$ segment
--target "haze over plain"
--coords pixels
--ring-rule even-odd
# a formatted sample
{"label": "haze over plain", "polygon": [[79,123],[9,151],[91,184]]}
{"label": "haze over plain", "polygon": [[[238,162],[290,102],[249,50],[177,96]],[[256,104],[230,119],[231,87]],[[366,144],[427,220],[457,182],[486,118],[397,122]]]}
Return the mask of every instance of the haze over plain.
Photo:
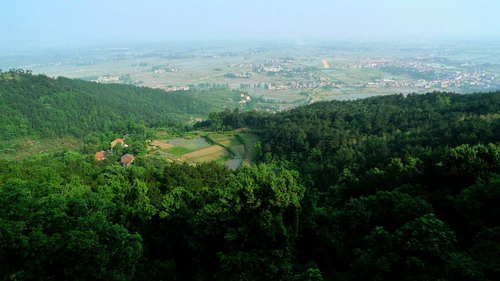
{"label": "haze over plain", "polygon": [[354,41],[413,41],[480,40],[487,41],[500,40],[500,1],[488,0],[399,1],[395,0],[381,1],[368,0],[354,1],[323,0],[309,1],[237,1],[219,0],[169,1],[149,0],[143,1],[93,0],[63,1],[59,0],[37,1],[12,1],[0,0],[0,23],[3,27],[0,38],[0,49],[9,50],[58,47],[63,48],[129,43],[140,43],[185,40],[322,39]]}

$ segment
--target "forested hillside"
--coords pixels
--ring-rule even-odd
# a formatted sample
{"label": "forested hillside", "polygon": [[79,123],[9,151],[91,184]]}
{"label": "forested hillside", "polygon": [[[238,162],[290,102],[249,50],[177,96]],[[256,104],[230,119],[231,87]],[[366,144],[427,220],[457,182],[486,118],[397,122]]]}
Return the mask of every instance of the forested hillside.
{"label": "forested hillside", "polygon": [[494,204],[500,199],[500,92],[464,95],[445,93],[431,93],[424,95],[395,95],[354,101],[318,103],[273,115],[251,112],[244,113],[227,111],[211,114],[209,119],[197,126],[222,130],[249,125],[262,140],[258,148],[261,161],[298,171],[306,192],[301,204],[301,222],[297,247],[299,264],[311,266],[309,273],[320,273],[329,280],[433,280],[441,278],[449,280],[495,280],[499,278],[500,252],[500,224],[495,217],[500,215],[500,208]]}
{"label": "forested hillside", "polygon": [[61,77],[53,79],[43,75],[33,75],[29,72],[19,71],[0,72],[0,135],[0,139],[9,139],[26,136],[41,137],[54,137],[71,136],[80,138],[92,132],[102,133],[111,131],[122,133],[127,129],[126,120],[150,127],[178,124],[190,120],[190,117],[204,117],[209,112],[231,106],[236,107],[239,94],[226,89],[215,89],[200,91],[189,91],[169,92],[143,87],[112,84],[99,84]]}
{"label": "forested hillside", "polygon": [[205,127],[215,130],[221,130],[249,126],[262,136],[260,151],[262,160],[267,161],[287,162],[289,166],[309,176],[318,186],[328,186],[337,181],[343,172],[362,173],[389,163],[392,158],[404,159],[409,156],[422,158],[431,157],[437,154],[443,154],[446,149],[463,144],[493,143],[500,141],[500,92],[463,95],[450,93],[431,93],[423,95],[395,95],[351,101],[343,101],[322,102],[276,114],[267,114],[256,112],[225,111],[211,114],[208,120],[199,124],[198,127]]}
{"label": "forested hillside", "polygon": [[199,123],[196,128],[220,131],[248,126],[262,140],[256,147],[261,164],[254,166],[243,166],[234,172],[216,162],[193,167],[186,164],[167,163],[164,159],[141,153],[129,168],[122,167],[112,158],[100,161],[83,152],[62,152],[47,156],[36,156],[19,161],[0,160],[0,275],[3,280],[364,280],[500,280],[500,207],[500,93],[493,93],[462,95],[447,93],[402,96],[397,95],[353,101],[319,103],[277,114],[231,111],[212,113],[207,121]]}

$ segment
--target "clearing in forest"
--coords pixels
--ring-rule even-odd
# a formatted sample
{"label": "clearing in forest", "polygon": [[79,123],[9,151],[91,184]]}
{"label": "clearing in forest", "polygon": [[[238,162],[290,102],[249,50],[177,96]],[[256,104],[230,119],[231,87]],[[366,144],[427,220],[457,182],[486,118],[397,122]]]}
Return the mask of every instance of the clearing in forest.
{"label": "clearing in forest", "polygon": [[254,148],[255,144],[258,140],[258,137],[250,133],[240,130],[235,130],[222,133],[214,133],[199,132],[194,134],[191,132],[189,136],[176,137],[174,136],[170,139],[152,141],[153,148],[152,152],[165,158],[171,161],[177,161],[186,162],[192,164],[214,161],[223,163],[235,171],[242,163],[250,164],[254,162],[255,156]]}
{"label": "clearing in forest", "polygon": [[222,146],[218,145],[212,145],[212,146],[195,151],[184,155],[184,157],[195,158],[213,154],[225,150]]}

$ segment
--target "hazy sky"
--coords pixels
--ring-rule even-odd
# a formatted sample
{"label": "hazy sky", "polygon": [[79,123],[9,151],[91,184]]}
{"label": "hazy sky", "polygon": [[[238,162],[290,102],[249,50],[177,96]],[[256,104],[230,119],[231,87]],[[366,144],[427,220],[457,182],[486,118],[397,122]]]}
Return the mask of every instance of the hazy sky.
{"label": "hazy sky", "polygon": [[4,0],[0,0],[0,48],[68,47],[119,44],[133,42],[148,42],[186,40],[227,39],[321,39],[366,41],[405,40],[427,41],[455,39],[500,40],[500,0],[327,0],[288,1],[282,0],[163,0]]}

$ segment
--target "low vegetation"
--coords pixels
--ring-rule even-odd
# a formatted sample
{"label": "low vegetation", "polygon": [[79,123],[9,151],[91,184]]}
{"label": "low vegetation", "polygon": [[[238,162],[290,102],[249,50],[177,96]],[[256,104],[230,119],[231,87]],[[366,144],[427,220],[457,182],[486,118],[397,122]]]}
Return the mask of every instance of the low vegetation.
{"label": "low vegetation", "polygon": [[243,161],[247,164],[254,163],[255,158],[254,151],[254,146],[258,139],[256,136],[249,133],[245,133],[240,130],[224,132],[191,131],[183,135],[170,136],[170,138],[160,140],[156,140],[151,143],[151,149],[150,154],[160,155],[166,159],[172,161],[183,162],[191,164],[201,163],[213,161],[225,164],[233,170],[237,169]]}

